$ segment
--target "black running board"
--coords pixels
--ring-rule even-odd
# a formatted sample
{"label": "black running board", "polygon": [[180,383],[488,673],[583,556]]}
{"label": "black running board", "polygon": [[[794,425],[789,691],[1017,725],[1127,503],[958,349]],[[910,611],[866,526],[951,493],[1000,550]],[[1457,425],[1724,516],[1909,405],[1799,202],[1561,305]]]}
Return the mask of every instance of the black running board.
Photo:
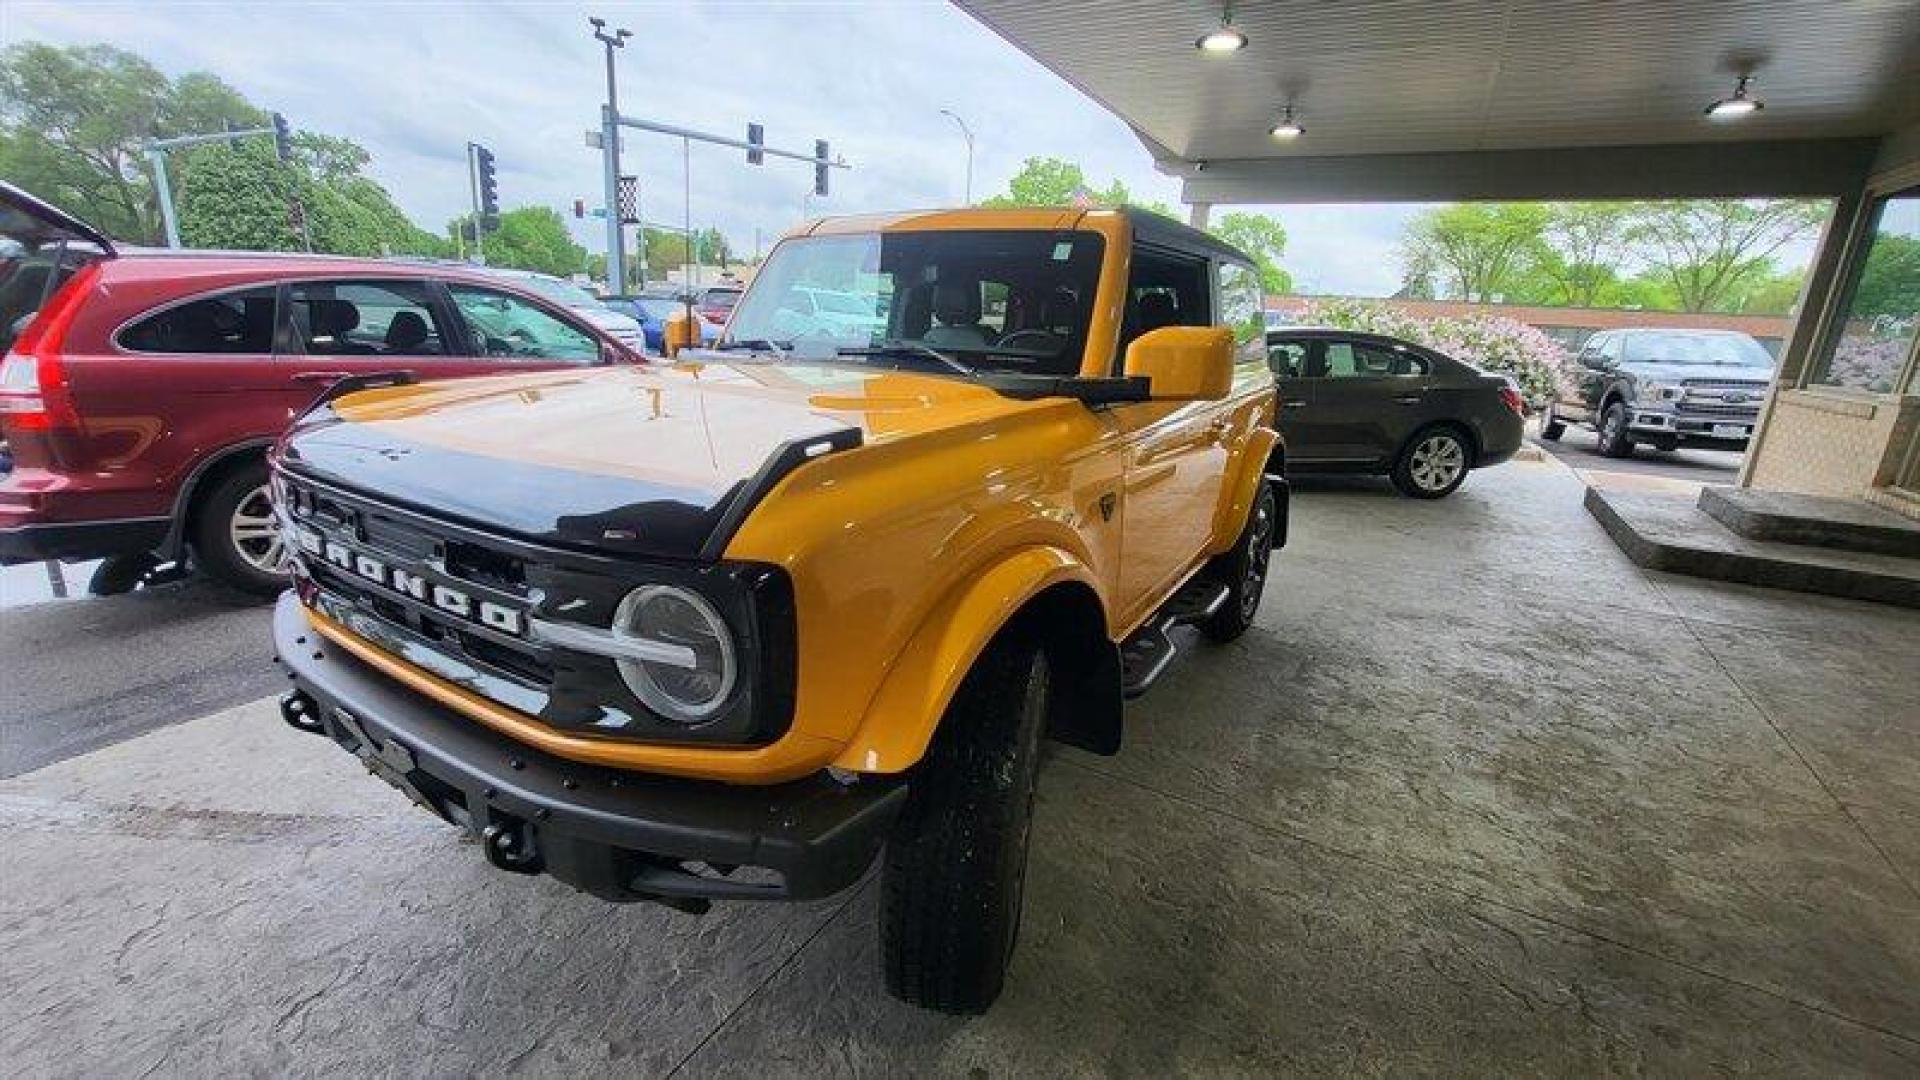
{"label": "black running board", "polygon": [[1164,672],[1178,651],[1169,633],[1173,628],[1203,621],[1218,612],[1229,596],[1228,586],[1196,578],[1183,585],[1149,620],[1120,646],[1123,696],[1130,699],[1142,696]]}

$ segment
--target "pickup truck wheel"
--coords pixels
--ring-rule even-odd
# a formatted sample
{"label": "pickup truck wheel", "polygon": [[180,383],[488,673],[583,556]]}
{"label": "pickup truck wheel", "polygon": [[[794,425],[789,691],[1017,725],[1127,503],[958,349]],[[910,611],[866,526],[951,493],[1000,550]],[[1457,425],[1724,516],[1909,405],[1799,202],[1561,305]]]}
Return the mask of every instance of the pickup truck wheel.
{"label": "pickup truck wheel", "polygon": [[909,796],[889,840],[882,871],[881,945],[887,989],[902,1001],[946,1013],[979,1014],[998,998],[1018,931],[1040,744],[1049,697],[1049,668],[1044,650],[1028,635],[1017,632],[997,639],[975,663],[943,718],[927,754],[912,779]]}
{"label": "pickup truck wheel", "polygon": [[1215,642],[1230,642],[1243,634],[1252,624],[1263,593],[1276,528],[1277,502],[1270,486],[1263,482],[1240,538],[1233,550],[1222,557],[1216,567],[1219,579],[1227,584],[1229,593],[1219,610],[1198,624],[1202,633]]}
{"label": "pickup truck wheel", "polygon": [[1598,427],[1597,450],[1601,455],[1613,458],[1626,458],[1632,455],[1635,445],[1627,430],[1627,410],[1623,402],[1613,401],[1603,412]]}
{"label": "pickup truck wheel", "polygon": [[249,593],[271,596],[287,588],[287,556],[269,495],[267,467],[263,461],[241,467],[220,480],[198,500],[192,532],[193,550],[198,566],[220,582]]}
{"label": "pickup truck wheel", "polygon": [[1557,419],[1554,414],[1552,403],[1550,401],[1543,409],[1541,416],[1539,433],[1541,438],[1550,441],[1557,441],[1565,432],[1565,423]]}

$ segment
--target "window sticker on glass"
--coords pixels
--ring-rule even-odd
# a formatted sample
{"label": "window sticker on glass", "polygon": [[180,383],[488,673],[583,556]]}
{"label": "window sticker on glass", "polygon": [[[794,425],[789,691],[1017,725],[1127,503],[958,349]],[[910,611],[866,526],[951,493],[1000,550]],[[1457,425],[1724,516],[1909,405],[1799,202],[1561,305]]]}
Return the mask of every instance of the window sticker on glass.
{"label": "window sticker on glass", "polygon": [[1060,241],[1055,244],[1052,254],[1052,261],[1061,262],[1068,261],[1071,257],[1073,245],[1071,241]]}

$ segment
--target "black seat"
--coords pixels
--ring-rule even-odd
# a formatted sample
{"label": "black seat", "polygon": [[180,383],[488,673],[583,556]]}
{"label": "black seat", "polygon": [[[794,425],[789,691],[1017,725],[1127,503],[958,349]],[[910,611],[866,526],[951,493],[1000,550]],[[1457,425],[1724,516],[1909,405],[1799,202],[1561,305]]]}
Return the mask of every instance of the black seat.
{"label": "black seat", "polygon": [[431,336],[431,330],[425,318],[416,311],[404,310],[396,313],[392,318],[385,333],[384,342],[388,352],[398,354],[412,354]]}
{"label": "black seat", "polygon": [[1163,291],[1150,291],[1142,294],[1136,301],[1136,323],[1141,334],[1179,323],[1179,313],[1177,302],[1173,294]]}
{"label": "black seat", "polygon": [[928,345],[936,347],[987,348],[994,342],[992,332],[979,323],[981,308],[979,286],[972,282],[940,282],[934,288],[932,298],[932,312],[935,322],[921,339]]}

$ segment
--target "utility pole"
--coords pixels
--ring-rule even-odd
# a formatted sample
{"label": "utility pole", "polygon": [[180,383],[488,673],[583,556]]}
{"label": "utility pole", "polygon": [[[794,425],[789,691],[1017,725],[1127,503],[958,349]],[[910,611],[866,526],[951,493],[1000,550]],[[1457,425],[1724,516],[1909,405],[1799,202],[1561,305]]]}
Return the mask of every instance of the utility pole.
{"label": "utility pole", "polygon": [[959,127],[965,140],[967,149],[965,177],[964,199],[966,205],[972,206],[971,189],[975,141],[968,124],[954,110],[944,108],[939,111],[953,120]]}
{"label": "utility pole", "polygon": [[607,259],[609,292],[613,295],[625,295],[624,236],[619,198],[620,150],[619,113],[614,49],[624,47],[632,32],[620,27],[608,32],[606,21],[598,17],[589,17],[594,38],[604,44],[607,97],[602,113],[603,160],[605,175],[605,203],[607,210],[608,255]]}

